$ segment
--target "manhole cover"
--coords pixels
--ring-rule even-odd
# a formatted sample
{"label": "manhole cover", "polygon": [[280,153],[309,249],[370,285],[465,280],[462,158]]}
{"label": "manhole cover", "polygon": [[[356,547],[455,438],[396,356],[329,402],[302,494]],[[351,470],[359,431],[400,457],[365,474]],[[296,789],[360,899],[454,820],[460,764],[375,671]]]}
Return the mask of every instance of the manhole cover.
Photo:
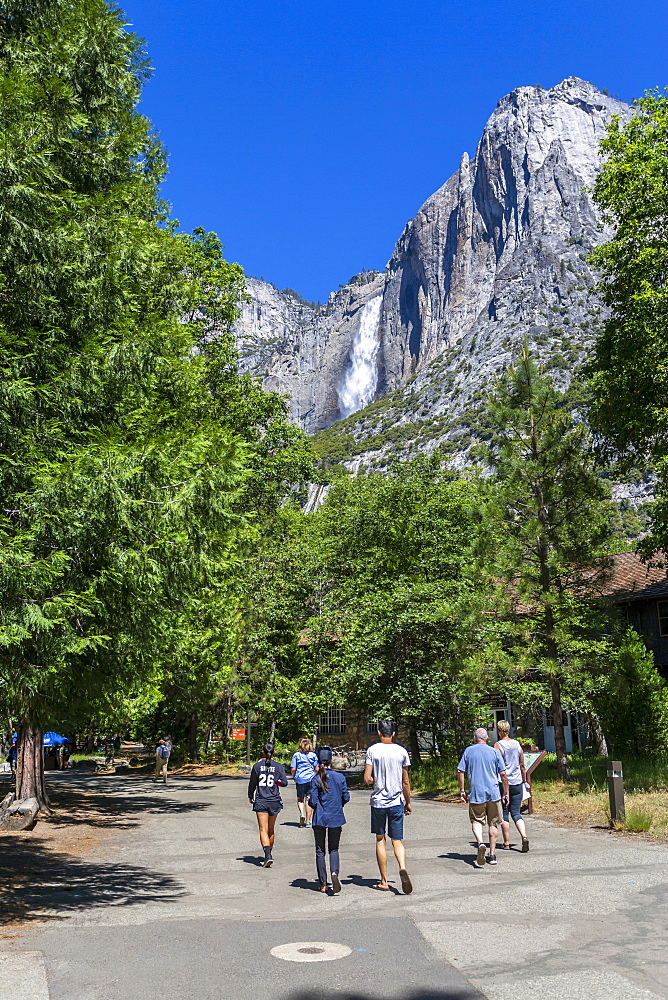
{"label": "manhole cover", "polygon": [[299,962],[308,962],[329,961],[344,958],[351,954],[351,948],[342,944],[327,942],[298,942],[274,947],[270,952],[272,956],[286,961]]}

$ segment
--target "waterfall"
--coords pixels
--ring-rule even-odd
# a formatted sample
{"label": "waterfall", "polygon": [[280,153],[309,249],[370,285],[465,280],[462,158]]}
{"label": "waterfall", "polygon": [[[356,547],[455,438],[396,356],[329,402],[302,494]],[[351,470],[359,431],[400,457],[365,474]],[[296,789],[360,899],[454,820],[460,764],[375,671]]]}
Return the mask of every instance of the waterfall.
{"label": "waterfall", "polygon": [[366,303],[362,309],[359,327],[352,344],[348,367],[342,384],[338,391],[340,416],[343,418],[359,410],[370,403],[374,397],[378,381],[377,356],[379,347],[378,330],[383,295],[378,295]]}

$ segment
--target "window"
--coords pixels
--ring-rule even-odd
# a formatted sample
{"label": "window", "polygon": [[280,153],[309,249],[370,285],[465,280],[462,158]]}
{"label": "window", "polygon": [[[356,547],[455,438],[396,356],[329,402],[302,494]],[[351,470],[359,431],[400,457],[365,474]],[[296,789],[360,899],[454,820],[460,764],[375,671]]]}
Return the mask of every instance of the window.
{"label": "window", "polygon": [[345,710],[329,708],[327,712],[320,715],[318,726],[318,732],[323,735],[334,734],[344,734],[346,731],[346,715]]}
{"label": "window", "polygon": [[367,724],[367,733],[373,734],[377,733],[378,726],[378,722],[372,719],[368,719]]}
{"label": "window", "polygon": [[668,601],[657,602],[657,606],[659,621],[659,632],[661,636],[668,636]]}

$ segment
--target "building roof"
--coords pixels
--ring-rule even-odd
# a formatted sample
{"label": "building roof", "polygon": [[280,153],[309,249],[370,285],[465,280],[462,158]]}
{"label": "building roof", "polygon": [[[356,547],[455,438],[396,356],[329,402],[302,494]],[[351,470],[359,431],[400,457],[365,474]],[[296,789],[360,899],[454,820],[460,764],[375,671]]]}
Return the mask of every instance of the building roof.
{"label": "building roof", "polygon": [[668,596],[668,561],[664,553],[657,553],[649,564],[643,561],[639,555],[631,552],[614,555],[612,571],[602,590],[602,596],[610,597],[619,602]]}

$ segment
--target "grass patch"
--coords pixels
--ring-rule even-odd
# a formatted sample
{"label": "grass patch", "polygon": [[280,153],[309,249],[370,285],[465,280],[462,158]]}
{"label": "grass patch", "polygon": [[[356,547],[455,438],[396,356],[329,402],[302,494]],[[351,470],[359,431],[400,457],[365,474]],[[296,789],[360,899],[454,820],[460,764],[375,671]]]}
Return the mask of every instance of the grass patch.
{"label": "grass patch", "polygon": [[458,760],[454,759],[440,759],[424,761],[411,769],[410,777],[412,790],[416,793],[441,797],[459,793],[456,771]]}
{"label": "grass patch", "polygon": [[654,812],[642,807],[632,807],[626,809],[623,828],[631,832],[646,832],[651,830],[654,824],[655,816]]}

